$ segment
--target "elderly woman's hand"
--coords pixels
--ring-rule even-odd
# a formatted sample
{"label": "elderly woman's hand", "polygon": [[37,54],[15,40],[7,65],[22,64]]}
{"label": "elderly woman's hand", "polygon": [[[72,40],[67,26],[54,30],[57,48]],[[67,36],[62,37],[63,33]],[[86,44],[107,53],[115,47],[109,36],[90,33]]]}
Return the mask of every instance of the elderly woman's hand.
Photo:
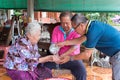
{"label": "elderly woman's hand", "polygon": [[39,58],[39,63],[49,62],[53,62],[53,55],[48,55],[50,56],[47,56]]}
{"label": "elderly woman's hand", "polygon": [[53,61],[57,64],[61,63],[60,62],[60,57],[57,55],[53,55]]}

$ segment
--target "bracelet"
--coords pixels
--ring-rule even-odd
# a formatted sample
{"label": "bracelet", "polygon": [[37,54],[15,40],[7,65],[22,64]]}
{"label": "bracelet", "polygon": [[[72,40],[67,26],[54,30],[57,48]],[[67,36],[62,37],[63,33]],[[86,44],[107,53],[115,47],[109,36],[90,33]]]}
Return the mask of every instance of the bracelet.
{"label": "bracelet", "polygon": [[73,56],[70,56],[70,61],[74,61]]}

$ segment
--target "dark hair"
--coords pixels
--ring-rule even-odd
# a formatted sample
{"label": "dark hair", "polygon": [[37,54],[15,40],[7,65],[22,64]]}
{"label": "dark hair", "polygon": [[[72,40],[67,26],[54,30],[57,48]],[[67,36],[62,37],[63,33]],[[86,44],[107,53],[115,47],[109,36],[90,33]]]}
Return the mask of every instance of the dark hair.
{"label": "dark hair", "polygon": [[88,20],[84,15],[80,14],[75,14],[71,19],[71,21],[75,23],[77,25],[81,23],[86,23]]}
{"label": "dark hair", "polygon": [[63,17],[68,16],[70,17],[70,20],[73,16],[71,12],[67,11],[66,12],[62,12],[59,17],[61,21],[62,16]]}

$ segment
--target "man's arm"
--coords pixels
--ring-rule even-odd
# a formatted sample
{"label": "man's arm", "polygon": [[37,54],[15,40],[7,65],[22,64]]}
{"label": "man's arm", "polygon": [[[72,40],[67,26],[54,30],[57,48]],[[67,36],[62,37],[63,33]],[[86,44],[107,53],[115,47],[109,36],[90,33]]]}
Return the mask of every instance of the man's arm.
{"label": "man's arm", "polygon": [[39,63],[52,62],[53,60],[53,55],[47,55],[49,56],[41,57],[39,59]]}
{"label": "man's arm", "polygon": [[71,59],[72,60],[88,60],[93,52],[94,49],[86,49],[85,51],[77,55],[73,56],[69,56],[61,57],[61,61],[60,64],[66,63],[67,62]]}
{"label": "man's arm", "polygon": [[67,56],[68,56],[77,49],[76,47],[78,46],[74,47],[76,46],[70,46],[72,47],[68,49],[70,50],[67,50],[63,55],[62,53],[61,57],[64,56],[62,57]]}
{"label": "man's arm", "polygon": [[86,41],[86,36],[84,35],[82,36],[81,37],[70,40],[65,40],[67,41],[57,43],[58,46],[61,47],[65,46],[66,45],[74,45],[84,43],[82,42]]}
{"label": "man's arm", "polygon": [[58,64],[62,64],[68,62],[70,59],[70,54],[76,50],[76,49],[73,45],[69,50],[60,56],[60,63]]}
{"label": "man's arm", "polygon": [[77,55],[73,56],[72,55],[73,60],[88,60],[93,52],[94,51],[93,47],[92,49],[85,49],[85,51]]}

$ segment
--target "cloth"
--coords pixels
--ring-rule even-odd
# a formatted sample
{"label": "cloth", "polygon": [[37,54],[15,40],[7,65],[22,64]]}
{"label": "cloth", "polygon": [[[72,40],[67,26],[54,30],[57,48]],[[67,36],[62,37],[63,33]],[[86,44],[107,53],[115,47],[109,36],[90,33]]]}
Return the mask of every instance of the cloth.
{"label": "cloth", "polygon": [[12,45],[11,46],[8,52],[5,62],[4,67],[6,67],[8,69],[12,69],[26,71],[33,71],[35,67],[36,68],[37,67],[39,56],[40,58],[40,54],[38,52],[38,48],[37,44],[33,46],[26,36],[18,38],[14,44]]}
{"label": "cloth", "polygon": [[107,24],[97,21],[93,21],[89,24],[91,25],[88,25],[88,30],[86,34],[87,40],[85,44],[85,47],[90,48],[95,48],[107,55],[109,56],[113,56],[116,52],[120,51],[120,32],[111,26]]}
{"label": "cloth", "polygon": [[10,76],[12,80],[43,80],[47,78],[51,78],[52,76],[52,74],[50,70],[49,69],[42,66],[39,66],[39,68],[35,68],[34,71],[25,71],[15,70],[7,69],[7,72],[9,76]]}
{"label": "cloth", "polygon": [[112,65],[113,76],[113,80],[120,80],[120,51],[118,52],[113,56],[110,58],[110,62]]}
{"label": "cloth", "polygon": [[[61,42],[66,40],[70,40],[71,39],[80,37],[80,35],[75,32],[74,29],[71,29],[68,35],[66,35],[66,34],[61,26],[56,26],[53,31],[52,36],[52,41],[51,39],[52,43],[54,43]],[[61,48],[60,47],[59,54],[60,55],[64,53],[68,50],[69,50],[71,46],[73,46],[77,49],[72,53],[71,54],[71,55],[75,55],[80,53],[80,44],[77,45],[65,46]]]}

